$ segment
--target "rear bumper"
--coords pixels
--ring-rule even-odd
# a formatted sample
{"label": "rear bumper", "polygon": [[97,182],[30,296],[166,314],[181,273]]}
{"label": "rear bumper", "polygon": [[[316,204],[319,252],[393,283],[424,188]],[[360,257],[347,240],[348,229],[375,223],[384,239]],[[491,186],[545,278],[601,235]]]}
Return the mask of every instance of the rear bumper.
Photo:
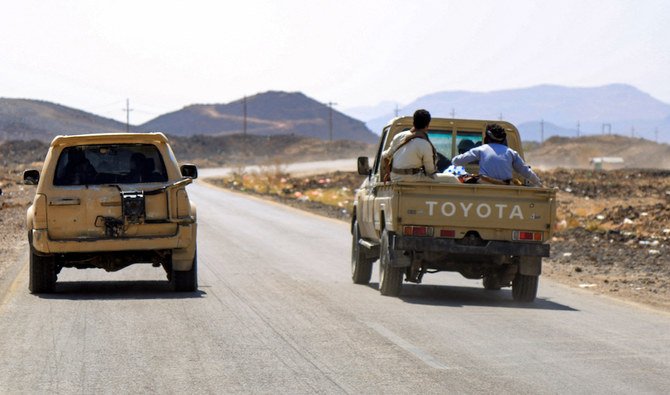
{"label": "rear bumper", "polygon": [[191,247],[195,242],[195,236],[196,224],[179,225],[176,234],[168,236],[152,237],[148,237],[85,239],[51,240],[46,229],[32,230],[32,244],[34,249],[43,254],[82,252],[111,251],[133,251],[150,250],[181,249]]}
{"label": "rear bumper", "polygon": [[479,246],[460,245],[453,239],[425,237],[404,236],[393,234],[389,238],[390,249],[397,250],[427,251],[469,255],[497,255],[550,257],[550,244],[545,244],[525,243],[517,242],[495,241],[488,241],[485,245]]}

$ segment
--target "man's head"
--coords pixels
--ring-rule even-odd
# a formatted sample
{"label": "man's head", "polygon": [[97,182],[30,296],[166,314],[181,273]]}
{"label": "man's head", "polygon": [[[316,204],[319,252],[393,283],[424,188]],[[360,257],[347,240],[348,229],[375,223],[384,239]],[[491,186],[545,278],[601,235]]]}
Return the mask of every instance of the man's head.
{"label": "man's head", "polygon": [[418,109],[420,110],[416,110],[413,116],[413,125],[415,129],[420,130],[425,129],[429,126],[431,119],[431,115],[427,110],[423,109]]}
{"label": "man's head", "polygon": [[486,130],[485,143],[492,143],[505,144],[506,137],[506,133],[504,129],[500,125],[493,123],[495,124],[489,124],[486,126]]}

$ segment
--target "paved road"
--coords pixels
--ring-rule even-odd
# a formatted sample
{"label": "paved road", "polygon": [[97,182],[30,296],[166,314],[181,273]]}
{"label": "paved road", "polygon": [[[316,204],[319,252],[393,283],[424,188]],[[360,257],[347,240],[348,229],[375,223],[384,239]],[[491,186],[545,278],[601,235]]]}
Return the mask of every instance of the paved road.
{"label": "paved road", "polygon": [[400,298],[383,297],[371,286],[353,285],[349,278],[349,237],[348,225],[195,183],[189,189],[199,208],[199,234],[200,292],[180,296],[169,292],[162,270],[143,265],[110,274],[99,271],[63,270],[55,295],[41,298],[28,294],[26,264],[0,303],[0,392],[9,393],[372,393],[668,393],[670,386],[670,316],[542,281],[538,301],[528,306],[513,304],[509,290],[485,291],[480,283],[447,273],[426,276],[427,284],[406,286]]}

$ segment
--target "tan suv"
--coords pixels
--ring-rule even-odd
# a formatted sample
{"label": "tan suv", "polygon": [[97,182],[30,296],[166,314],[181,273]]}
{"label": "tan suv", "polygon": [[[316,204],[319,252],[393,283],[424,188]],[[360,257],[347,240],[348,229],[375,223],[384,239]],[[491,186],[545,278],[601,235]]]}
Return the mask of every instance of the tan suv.
{"label": "tan suv", "polygon": [[185,187],[197,177],[197,167],[189,164],[179,166],[165,136],[160,133],[132,134],[99,134],[59,136],[53,140],[47,153],[41,174],[36,170],[27,170],[24,174],[25,184],[38,184],[35,197],[27,212],[28,237],[30,249],[30,273],[29,288],[32,293],[53,293],[58,274],[62,268],[101,268],[107,271],[116,271],[136,263],[150,263],[157,267],[162,265],[176,291],[193,291],[197,289],[196,226],[196,208],[189,198]]}

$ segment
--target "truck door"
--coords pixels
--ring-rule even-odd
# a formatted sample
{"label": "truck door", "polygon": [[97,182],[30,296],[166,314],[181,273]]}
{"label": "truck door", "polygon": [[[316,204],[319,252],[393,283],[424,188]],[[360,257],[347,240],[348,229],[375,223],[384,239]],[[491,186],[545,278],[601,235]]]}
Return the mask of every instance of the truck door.
{"label": "truck door", "polygon": [[378,185],[380,181],[381,155],[383,149],[386,145],[386,141],[388,136],[390,127],[386,127],[383,131],[380,140],[380,144],[377,151],[371,174],[368,180],[364,184],[361,191],[361,201],[359,202],[360,212],[358,219],[362,237],[369,239],[375,240],[379,237],[374,228],[374,202]]}

